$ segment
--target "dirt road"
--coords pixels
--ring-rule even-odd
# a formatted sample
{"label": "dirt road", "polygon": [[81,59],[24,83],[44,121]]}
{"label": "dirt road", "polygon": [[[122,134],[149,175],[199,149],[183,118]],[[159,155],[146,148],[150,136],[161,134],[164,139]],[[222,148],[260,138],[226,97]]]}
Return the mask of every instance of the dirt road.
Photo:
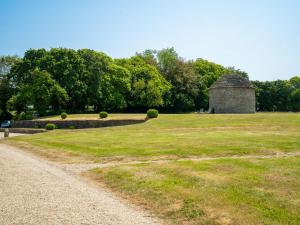
{"label": "dirt road", "polygon": [[84,225],[116,225],[120,224],[125,225],[146,225],[159,224],[159,221],[140,211],[127,204],[107,191],[92,186],[79,178],[48,162],[30,155],[15,148],[0,143],[0,224],[11,225],[34,225],[38,224],[49,225]]}

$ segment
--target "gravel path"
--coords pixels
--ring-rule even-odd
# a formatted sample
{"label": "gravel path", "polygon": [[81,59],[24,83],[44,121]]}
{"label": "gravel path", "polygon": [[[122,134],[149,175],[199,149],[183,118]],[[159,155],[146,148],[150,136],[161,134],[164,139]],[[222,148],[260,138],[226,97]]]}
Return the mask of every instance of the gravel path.
{"label": "gravel path", "polygon": [[106,191],[88,184],[79,178],[50,163],[14,148],[0,143],[0,225],[35,225],[39,224],[48,225],[77,225],[81,224],[88,225],[92,224],[103,225],[146,225],[159,224],[159,221],[151,217],[144,212],[137,211],[137,210]]}
{"label": "gravel path", "polygon": [[[14,133],[10,133],[9,136],[11,137],[25,135],[27,134]],[[4,138],[4,132],[0,132],[0,140]]]}

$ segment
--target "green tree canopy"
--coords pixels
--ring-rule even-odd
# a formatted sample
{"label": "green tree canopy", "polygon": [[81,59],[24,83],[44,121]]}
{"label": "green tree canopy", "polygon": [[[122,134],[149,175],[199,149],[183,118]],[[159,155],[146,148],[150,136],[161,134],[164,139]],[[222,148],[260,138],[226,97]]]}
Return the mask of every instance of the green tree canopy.
{"label": "green tree canopy", "polygon": [[[67,111],[84,111],[93,107],[95,111],[105,110],[114,111],[143,111],[151,107],[158,107],[162,110],[174,112],[208,109],[208,91],[211,85],[224,74],[237,74],[244,77],[248,77],[247,73],[233,67],[226,67],[200,58],[195,60],[185,60],[172,48],[167,48],[160,50],[146,50],[130,58],[118,59],[113,59],[104,53],[88,49],[75,50],[64,48],[53,48],[48,50],[43,49],[30,49],[26,51],[23,58],[12,56],[0,56],[0,110],[4,111],[8,108],[19,112],[27,110],[28,106],[32,106],[42,114],[53,111],[58,111],[63,108]],[[282,80],[267,82],[253,81],[256,91],[257,109],[261,111],[300,111],[299,100],[300,79],[298,75],[288,80]]]}
{"label": "green tree canopy", "polygon": [[66,91],[54,80],[53,80],[51,76],[48,72],[44,71],[40,71],[37,69],[31,72],[32,82],[24,84],[20,87],[18,94],[12,97],[9,102],[10,107],[15,109],[18,111],[26,110],[26,107],[32,105],[36,111],[40,113],[41,115],[45,115],[46,111],[50,108],[57,110],[62,108],[66,106],[68,100],[68,96]]}
{"label": "green tree canopy", "polygon": [[17,56],[0,56],[0,110],[5,112],[7,109],[7,103],[10,98],[13,94],[14,90],[13,84],[10,77],[11,68],[20,60]]}
{"label": "green tree canopy", "polygon": [[164,105],[164,96],[168,91],[170,89],[170,85],[154,66],[148,64],[140,57],[136,56],[129,59],[122,59],[116,60],[116,63],[128,69],[131,75],[131,92],[130,96],[129,101],[130,106],[136,108],[156,107]]}

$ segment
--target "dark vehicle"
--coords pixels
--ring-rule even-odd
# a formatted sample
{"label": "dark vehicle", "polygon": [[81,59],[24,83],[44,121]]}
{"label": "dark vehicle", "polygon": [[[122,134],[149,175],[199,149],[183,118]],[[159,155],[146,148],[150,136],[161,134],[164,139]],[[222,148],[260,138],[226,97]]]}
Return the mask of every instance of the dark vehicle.
{"label": "dark vehicle", "polygon": [[1,128],[10,128],[11,126],[11,121],[7,120],[3,121],[1,124]]}

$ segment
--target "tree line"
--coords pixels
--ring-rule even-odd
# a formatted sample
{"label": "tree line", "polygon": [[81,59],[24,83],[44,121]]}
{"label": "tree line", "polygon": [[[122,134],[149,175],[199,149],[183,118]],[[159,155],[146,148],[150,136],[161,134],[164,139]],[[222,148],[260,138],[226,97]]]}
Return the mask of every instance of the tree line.
{"label": "tree line", "polygon": [[[88,110],[101,111],[143,112],[147,109],[154,107],[167,112],[179,112],[194,111],[202,109],[207,110],[208,106],[208,90],[211,85],[224,74],[237,74],[241,76],[248,77],[247,73],[231,67],[226,67],[200,58],[195,60],[185,60],[172,48],[163,49],[158,51],[154,50],[146,50],[129,58],[114,59],[103,53],[88,49],[77,50],[62,48],[53,48],[49,50],[41,49],[28,49],[22,58],[14,56],[0,56],[0,111],[5,112],[12,111],[17,113],[35,111],[42,115],[63,111],[74,112],[83,112]],[[253,81],[257,96],[257,109],[263,111],[300,111],[300,77],[294,77],[287,81],[277,81],[267,82]]]}

